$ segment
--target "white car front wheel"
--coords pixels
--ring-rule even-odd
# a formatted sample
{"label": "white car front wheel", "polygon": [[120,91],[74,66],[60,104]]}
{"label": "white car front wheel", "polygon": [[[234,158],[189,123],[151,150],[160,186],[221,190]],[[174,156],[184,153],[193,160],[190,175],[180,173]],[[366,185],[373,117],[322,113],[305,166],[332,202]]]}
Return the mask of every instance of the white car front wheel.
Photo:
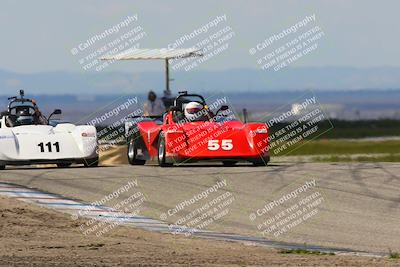
{"label": "white car front wheel", "polygon": [[71,163],[57,163],[57,167],[60,168],[67,168],[71,166],[73,164]]}

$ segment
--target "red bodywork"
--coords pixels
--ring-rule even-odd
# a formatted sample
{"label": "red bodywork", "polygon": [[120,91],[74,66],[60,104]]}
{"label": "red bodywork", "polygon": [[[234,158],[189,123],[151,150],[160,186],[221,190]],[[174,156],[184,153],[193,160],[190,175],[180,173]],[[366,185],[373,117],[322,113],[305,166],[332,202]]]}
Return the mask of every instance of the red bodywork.
{"label": "red bodywork", "polygon": [[245,160],[254,162],[259,161],[269,161],[269,153],[268,148],[269,144],[268,129],[266,125],[262,123],[244,123],[240,121],[226,121],[222,122],[208,121],[189,122],[181,123],[173,121],[173,111],[169,111],[164,117],[162,124],[158,124],[154,121],[142,121],[137,124],[137,133],[136,138],[141,138],[143,147],[146,151],[146,159],[155,158],[158,153],[160,134],[163,134],[165,141],[165,154],[168,159],[173,162],[208,160]]}

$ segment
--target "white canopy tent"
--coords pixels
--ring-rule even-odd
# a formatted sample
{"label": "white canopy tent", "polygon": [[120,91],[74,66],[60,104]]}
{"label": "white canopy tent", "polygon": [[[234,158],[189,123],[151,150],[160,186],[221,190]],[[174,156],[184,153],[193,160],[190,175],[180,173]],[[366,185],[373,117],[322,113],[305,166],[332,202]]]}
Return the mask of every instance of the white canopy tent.
{"label": "white canopy tent", "polygon": [[165,60],[165,70],[166,78],[165,76],[166,86],[166,91],[170,94],[170,88],[169,84],[170,80],[169,75],[169,60],[172,59],[184,58],[193,57],[199,57],[204,55],[198,50],[193,48],[185,49],[169,49],[163,48],[165,49],[130,49],[122,52],[118,54],[105,56],[99,59],[104,60]]}

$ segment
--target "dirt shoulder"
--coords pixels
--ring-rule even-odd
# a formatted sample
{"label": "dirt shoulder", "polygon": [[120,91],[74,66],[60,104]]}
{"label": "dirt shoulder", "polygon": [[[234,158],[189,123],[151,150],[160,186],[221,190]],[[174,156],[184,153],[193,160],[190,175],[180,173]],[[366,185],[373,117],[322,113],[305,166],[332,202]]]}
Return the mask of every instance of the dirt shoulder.
{"label": "dirt shoulder", "polygon": [[120,226],[100,238],[93,236],[84,236],[79,229],[80,222],[71,220],[67,215],[18,201],[14,199],[0,198],[0,266],[7,266],[167,266],[400,266],[400,260],[393,260],[382,258],[347,256],[329,256],[286,254],[282,254],[275,250],[267,248],[230,242],[215,241],[156,233]]}

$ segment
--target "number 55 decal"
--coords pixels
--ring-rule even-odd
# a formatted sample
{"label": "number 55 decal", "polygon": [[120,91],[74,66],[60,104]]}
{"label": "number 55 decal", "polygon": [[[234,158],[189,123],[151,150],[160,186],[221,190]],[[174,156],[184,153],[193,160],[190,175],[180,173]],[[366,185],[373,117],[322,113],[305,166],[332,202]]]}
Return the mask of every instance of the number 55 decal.
{"label": "number 55 decal", "polygon": [[220,146],[219,141],[220,140],[209,140],[208,143],[208,150],[215,151],[221,148],[223,150],[232,150],[233,148],[232,140],[228,139],[223,139]]}

